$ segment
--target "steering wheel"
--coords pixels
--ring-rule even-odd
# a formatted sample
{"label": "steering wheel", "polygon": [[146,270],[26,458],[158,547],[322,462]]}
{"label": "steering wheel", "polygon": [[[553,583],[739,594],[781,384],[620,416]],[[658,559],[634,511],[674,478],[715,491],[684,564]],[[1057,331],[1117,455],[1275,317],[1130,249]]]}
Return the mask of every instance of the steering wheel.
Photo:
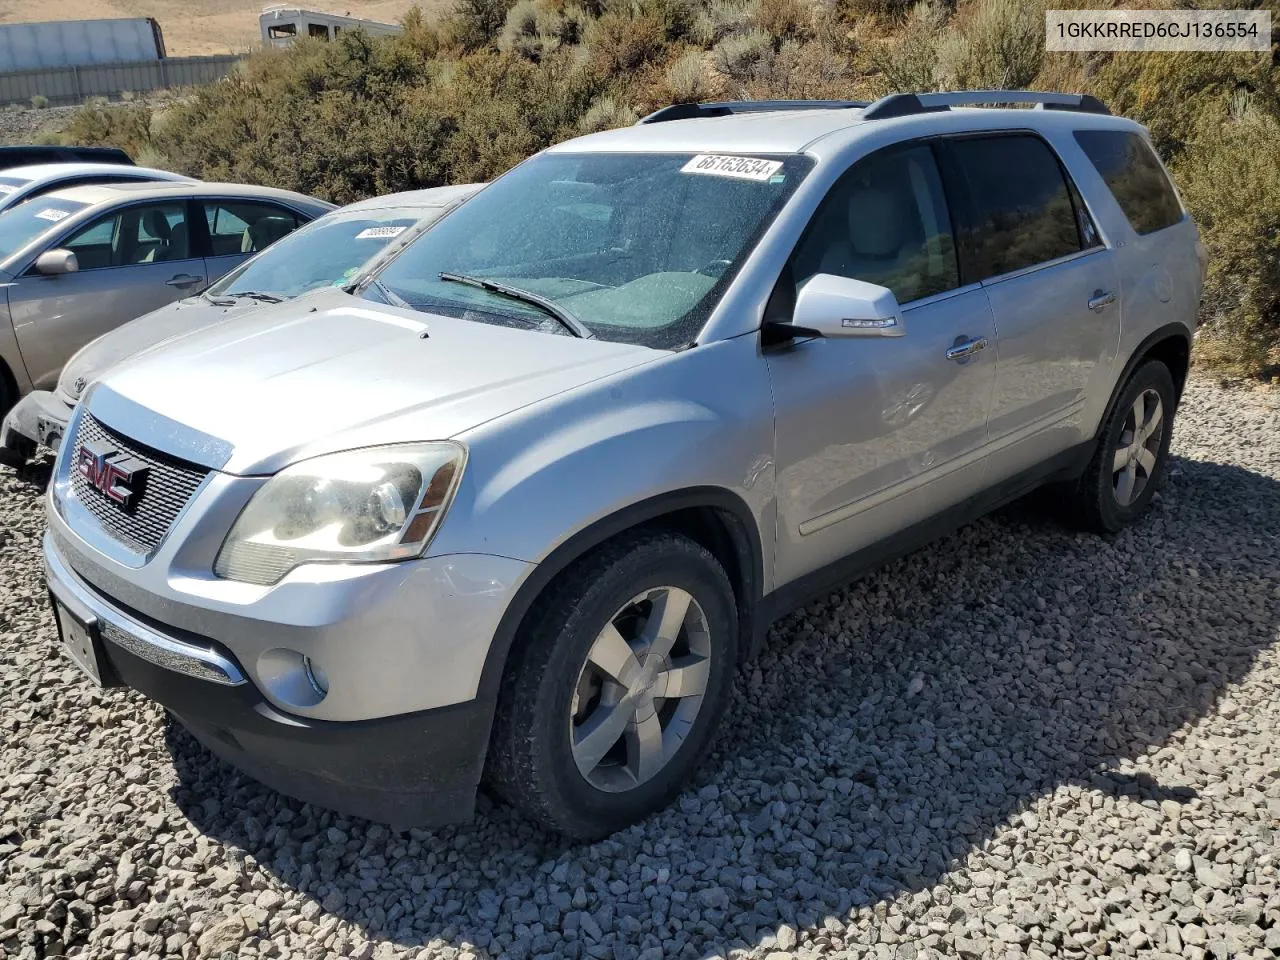
{"label": "steering wheel", "polygon": [[732,261],[725,259],[715,259],[692,272],[716,279],[718,279],[732,266]]}

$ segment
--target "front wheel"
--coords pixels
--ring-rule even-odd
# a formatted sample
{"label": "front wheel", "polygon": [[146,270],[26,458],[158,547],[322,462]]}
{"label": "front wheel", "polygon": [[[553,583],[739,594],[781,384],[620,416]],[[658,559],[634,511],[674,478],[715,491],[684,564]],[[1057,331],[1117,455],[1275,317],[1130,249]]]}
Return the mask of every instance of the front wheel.
{"label": "front wheel", "polygon": [[1094,456],[1070,497],[1071,516],[1083,527],[1104,533],[1114,533],[1141,517],[1148,510],[1166,464],[1172,433],[1176,394],[1171,374],[1166,366],[1158,361],[1148,361],[1132,374],[1102,430]]}
{"label": "front wheel", "polygon": [[489,758],[488,780],[497,792],[531,818],[560,833],[591,840],[616,831],[667,805],[679,792],[709,748],[728,700],[737,658],[735,599],[724,571],[708,551],[679,534],[657,531],[633,535],[603,547],[571,566],[536,605],[518,638],[503,682]]}

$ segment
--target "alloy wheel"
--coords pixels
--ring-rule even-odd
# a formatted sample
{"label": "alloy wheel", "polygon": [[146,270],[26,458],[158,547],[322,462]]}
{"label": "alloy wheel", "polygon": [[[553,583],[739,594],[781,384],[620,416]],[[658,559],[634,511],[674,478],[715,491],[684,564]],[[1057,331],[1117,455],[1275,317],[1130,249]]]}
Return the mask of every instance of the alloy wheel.
{"label": "alloy wheel", "polygon": [[593,786],[605,792],[624,792],[645,783],[664,768],[692,731],[710,677],[711,641],[706,614],[690,593],[674,586],[661,586],[639,593],[610,618],[591,645],[576,684],[570,709],[569,734],[574,761],[581,775]]}
{"label": "alloy wheel", "polygon": [[1154,475],[1163,439],[1164,413],[1160,394],[1154,389],[1148,388],[1137,397],[1127,414],[1113,458],[1113,491],[1117,502],[1125,508],[1138,500]]}

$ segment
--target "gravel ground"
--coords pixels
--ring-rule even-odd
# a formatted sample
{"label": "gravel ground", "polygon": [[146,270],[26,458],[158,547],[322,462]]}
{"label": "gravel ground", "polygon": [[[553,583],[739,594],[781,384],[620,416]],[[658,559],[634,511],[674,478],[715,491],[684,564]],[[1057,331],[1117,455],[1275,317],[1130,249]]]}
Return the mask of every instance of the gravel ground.
{"label": "gravel ground", "polygon": [[1170,477],[1150,519],[1112,541],[1067,532],[1018,505],[777,624],[769,650],[741,680],[729,726],[701,777],[671,809],[600,844],[572,846],[537,832],[484,799],[478,821],[464,828],[396,833],[283,799],[214,761],[149,703],[128,692],[93,693],[56,650],[39,570],[40,474],[0,473],[0,957],[414,957],[555,956],[600,958],[854,956],[1271,958],[1280,954],[1280,695],[1280,396],[1197,382],[1180,417]]}
{"label": "gravel ground", "polygon": [[38,109],[14,108],[0,108],[0,144],[18,144],[31,143],[33,137],[43,132],[59,129],[66,124],[77,108],[72,106]]}

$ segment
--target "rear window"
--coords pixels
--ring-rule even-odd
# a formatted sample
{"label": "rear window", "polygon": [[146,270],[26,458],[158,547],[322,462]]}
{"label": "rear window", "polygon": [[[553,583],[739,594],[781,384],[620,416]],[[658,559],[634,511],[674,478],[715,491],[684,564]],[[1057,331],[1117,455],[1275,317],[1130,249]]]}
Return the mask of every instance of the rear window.
{"label": "rear window", "polygon": [[1078,218],[1068,185],[1056,156],[1042,140],[1032,135],[1016,134],[977,137],[950,141],[947,146],[968,185],[972,206],[967,232],[976,255],[981,278],[1005,274],[1080,251],[1082,247]]}
{"label": "rear window", "polygon": [[1074,132],[1076,140],[1105,182],[1137,234],[1148,234],[1172,225],[1182,219],[1182,209],[1168,178],[1149,145],[1139,134],[1122,131],[1089,130]]}

